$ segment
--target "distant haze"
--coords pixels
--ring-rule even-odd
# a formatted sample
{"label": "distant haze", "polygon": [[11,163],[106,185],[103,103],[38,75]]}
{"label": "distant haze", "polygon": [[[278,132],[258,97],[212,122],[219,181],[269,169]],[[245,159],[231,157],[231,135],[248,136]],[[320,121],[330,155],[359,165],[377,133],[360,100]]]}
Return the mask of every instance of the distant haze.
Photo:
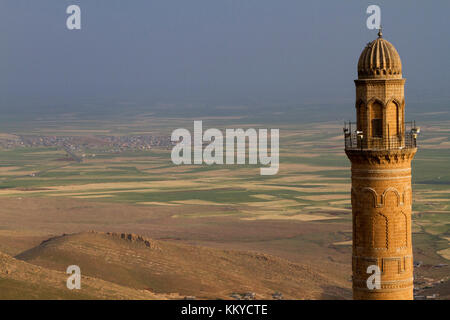
{"label": "distant haze", "polygon": [[[98,103],[120,103],[130,108],[134,105],[149,105],[168,103],[204,103],[229,106],[269,104],[348,104],[352,106],[357,60],[366,43],[376,38],[376,31],[366,29],[366,9],[369,4],[381,5],[384,37],[395,45],[402,59],[404,75],[407,79],[406,96],[408,101],[419,103],[423,101],[450,101],[450,18],[450,1],[371,1],[228,0],[39,0],[1,0],[0,8],[0,110],[15,107],[35,112],[44,106],[57,105],[64,111],[76,109],[79,104],[94,101]],[[82,10],[82,31],[69,31],[66,27],[66,7],[71,4],[79,4]]]}

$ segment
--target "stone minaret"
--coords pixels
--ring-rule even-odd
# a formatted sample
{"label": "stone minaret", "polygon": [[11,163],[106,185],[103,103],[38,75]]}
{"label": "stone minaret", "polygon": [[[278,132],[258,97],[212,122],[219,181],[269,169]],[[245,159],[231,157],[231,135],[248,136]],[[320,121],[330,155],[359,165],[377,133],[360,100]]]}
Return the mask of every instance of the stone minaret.
{"label": "stone minaret", "polygon": [[[353,245],[352,261],[353,279],[353,299],[413,299],[413,266],[411,224],[412,202],[411,177],[411,162],[416,152],[416,137],[419,131],[413,123],[405,123],[405,109],[404,88],[405,80],[402,76],[402,67],[401,60],[394,46],[383,38],[380,30],[378,38],[367,45],[360,56],[358,64],[358,78],[355,82],[356,88],[356,124],[348,123],[344,129],[345,137],[345,151],[351,162],[352,181],[351,198],[352,203]],[[381,289],[369,289],[367,281],[374,271],[368,272],[368,266],[377,266],[381,272]]]}

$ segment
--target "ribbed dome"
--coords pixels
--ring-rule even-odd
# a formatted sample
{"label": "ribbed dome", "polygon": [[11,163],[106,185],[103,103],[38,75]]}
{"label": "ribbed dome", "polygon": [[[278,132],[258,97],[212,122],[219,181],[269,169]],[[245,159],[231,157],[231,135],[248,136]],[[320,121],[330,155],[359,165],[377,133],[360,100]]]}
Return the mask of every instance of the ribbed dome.
{"label": "ribbed dome", "polygon": [[367,45],[362,52],[358,64],[358,78],[360,79],[389,78],[398,79],[402,78],[402,66],[400,57],[394,46],[388,41],[382,38],[382,33],[380,32],[378,38]]}

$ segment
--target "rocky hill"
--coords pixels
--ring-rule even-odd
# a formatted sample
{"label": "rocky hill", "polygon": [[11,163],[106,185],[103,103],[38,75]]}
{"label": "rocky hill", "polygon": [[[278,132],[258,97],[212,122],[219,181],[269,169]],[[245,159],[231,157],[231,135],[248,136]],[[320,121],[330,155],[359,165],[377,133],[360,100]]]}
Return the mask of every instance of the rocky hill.
{"label": "rocky hill", "polygon": [[0,255],[0,285],[2,289],[0,292],[0,299],[163,299],[180,298],[176,295],[161,295],[155,294],[147,290],[139,290],[116,284],[92,277],[82,275],[82,286],[81,290],[69,290],[66,286],[68,275],[63,272],[49,269],[31,264],[14,258],[1,252]]}
{"label": "rocky hill", "polygon": [[73,264],[80,266],[82,275],[104,280],[139,292],[143,290],[167,297],[174,293],[178,293],[180,297],[187,296],[210,299],[222,298],[229,299],[250,292],[250,297],[258,299],[268,299],[281,296],[288,299],[314,299],[323,298],[326,291],[328,298],[342,298],[346,295],[339,290],[331,277],[317,272],[306,266],[290,262],[286,260],[265,254],[241,251],[223,250],[183,244],[172,241],[156,241],[132,234],[87,232],[56,237],[44,241],[38,246],[19,254],[16,258],[31,264],[61,272]]}

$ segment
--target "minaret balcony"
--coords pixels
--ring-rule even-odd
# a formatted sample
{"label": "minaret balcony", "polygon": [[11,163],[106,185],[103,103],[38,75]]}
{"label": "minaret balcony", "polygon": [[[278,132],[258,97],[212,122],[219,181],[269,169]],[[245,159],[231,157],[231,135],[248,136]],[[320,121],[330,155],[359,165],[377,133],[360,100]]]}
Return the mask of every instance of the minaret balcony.
{"label": "minaret balcony", "polygon": [[378,137],[372,136],[367,137],[362,131],[355,131],[351,132],[352,123],[346,123],[344,128],[345,150],[369,150],[373,151],[386,150],[392,150],[413,149],[417,148],[417,137],[421,129],[415,126],[415,122],[411,122],[411,129],[407,132],[402,134]]}

